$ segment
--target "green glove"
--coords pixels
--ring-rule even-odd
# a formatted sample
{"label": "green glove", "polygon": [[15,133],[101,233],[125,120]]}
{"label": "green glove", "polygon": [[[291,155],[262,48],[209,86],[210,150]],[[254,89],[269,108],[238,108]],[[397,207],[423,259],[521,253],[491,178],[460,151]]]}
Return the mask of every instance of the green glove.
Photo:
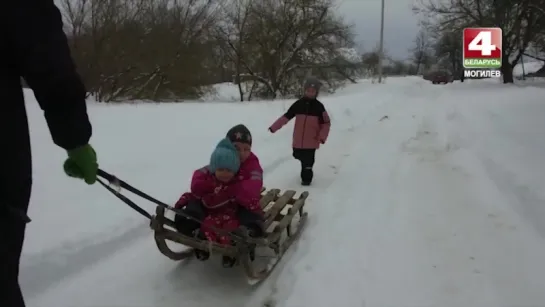
{"label": "green glove", "polygon": [[98,168],[97,157],[96,153],[90,144],[85,145],[68,151],[68,159],[64,163],[63,167],[66,174],[71,177],[83,179],[88,184],[94,184],[97,179],[97,174]]}

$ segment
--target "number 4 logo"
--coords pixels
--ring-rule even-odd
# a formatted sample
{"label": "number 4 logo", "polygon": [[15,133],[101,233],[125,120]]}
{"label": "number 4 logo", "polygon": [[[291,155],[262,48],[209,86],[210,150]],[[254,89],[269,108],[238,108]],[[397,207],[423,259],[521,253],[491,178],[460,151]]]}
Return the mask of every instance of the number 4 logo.
{"label": "number 4 logo", "polygon": [[497,49],[496,45],[492,44],[492,33],[489,31],[482,31],[478,33],[478,35],[469,43],[468,48],[468,50],[473,51],[481,51],[481,55],[486,56],[491,56],[492,54],[491,50],[492,51]]}
{"label": "number 4 logo", "polygon": [[463,34],[463,59],[465,68],[497,68],[501,67],[502,51],[502,32],[501,28],[465,28]]}

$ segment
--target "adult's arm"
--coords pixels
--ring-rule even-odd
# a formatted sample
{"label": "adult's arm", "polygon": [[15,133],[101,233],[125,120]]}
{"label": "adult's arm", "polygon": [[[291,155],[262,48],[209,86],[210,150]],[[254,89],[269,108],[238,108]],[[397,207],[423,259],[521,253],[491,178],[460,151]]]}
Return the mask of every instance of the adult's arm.
{"label": "adult's arm", "polygon": [[67,150],[76,148],[88,143],[92,134],[92,128],[89,120],[85,101],[86,91],[82,81],[78,74],[70,53],[66,35],[63,31],[63,24],[60,12],[52,0],[17,0],[3,2],[7,19],[8,47],[13,48],[20,74],[26,81],[33,91],[38,102],[43,111],[53,140],[55,144]]}

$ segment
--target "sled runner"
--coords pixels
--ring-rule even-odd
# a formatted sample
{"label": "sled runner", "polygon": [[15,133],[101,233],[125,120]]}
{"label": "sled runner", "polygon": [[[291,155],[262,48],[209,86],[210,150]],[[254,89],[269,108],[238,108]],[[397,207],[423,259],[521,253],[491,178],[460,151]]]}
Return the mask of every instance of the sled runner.
{"label": "sled runner", "polygon": [[[154,231],[154,238],[161,253],[173,260],[180,260],[188,258],[194,255],[194,249],[199,249],[226,256],[234,257],[242,265],[247,276],[252,284],[256,283],[266,278],[271,272],[287,250],[299,237],[304,228],[307,218],[307,214],[303,209],[309,194],[307,191],[301,193],[299,197],[295,198],[296,192],[292,190],[288,190],[283,193],[278,189],[272,189],[266,192],[264,187],[261,192],[260,204],[265,214],[265,236],[261,238],[253,238],[244,233],[226,232],[219,229],[211,229],[219,233],[229,234],[235,243],[233,246],[220,245],[206,240],[201,240],[178,233],[175,229],[173,220],[164,215],[167,210],[189,218],[184,212],[160,201],[99,168],[98,176],[108,181],[107,183],[98,177],[97,181],[120,200],[145,217],[150,220],[150,226]],[[264,268],[257,267],[250,257],[250,251],[254,248],[266,248],[273,251],[274,255]],[[130,199],[120,192],[122,188],[157,205],[156,214],[153,216],[137,205]],[[167,241],[173,241],[190,247],[190,249],[179,252],[172,251],[167,245]]]}
{"label": "sled runner", "polygon": [[[198,249],[208,251],[212,254],[217,254],[236,258],[248,277],[253,282],[260,281],[267,277],[293,242],[297,240],[306,223],[307,213],[303,211],[308,192],[303,192],[296,198],[296,191],[287,190],[283,193],[278,189],[273,189],[266,191],[263,187],[260,202],[265,214],[265,225],[266,235],[262,238],[252,238],[243,233],[230,233],[234,242],[234,246],[227,246],[183,235],[176,231],[174,221],[165,215],[166,210],[164,206],[157,206],[156,215],[151,218],[151,227],[155,233],[154,237],[159,251],[172,260],[181,260],[193,256],[193,249]],[[265,268],[258,268],[254,260],[252,262],[249,251],[253,248],[267,248],[273,251],[274,255]],[[176,252],[168,247],[167,241],[171,241],[191,247],[191,249],[180,252]]]}

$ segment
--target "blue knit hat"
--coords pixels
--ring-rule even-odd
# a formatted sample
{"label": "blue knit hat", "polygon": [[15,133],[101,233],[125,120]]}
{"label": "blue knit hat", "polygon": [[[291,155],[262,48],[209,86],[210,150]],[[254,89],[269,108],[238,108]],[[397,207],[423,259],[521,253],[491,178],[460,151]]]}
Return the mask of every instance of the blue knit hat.
{"label": "blue knit hat", "polygon": [[232,142],[228,139],[224,137],[217,145],[210,158],[208,169],[213,173],[219,168],[223,168],[228,169],[235,173],[237,173],[240,167],[240,160],[238,152]]}

